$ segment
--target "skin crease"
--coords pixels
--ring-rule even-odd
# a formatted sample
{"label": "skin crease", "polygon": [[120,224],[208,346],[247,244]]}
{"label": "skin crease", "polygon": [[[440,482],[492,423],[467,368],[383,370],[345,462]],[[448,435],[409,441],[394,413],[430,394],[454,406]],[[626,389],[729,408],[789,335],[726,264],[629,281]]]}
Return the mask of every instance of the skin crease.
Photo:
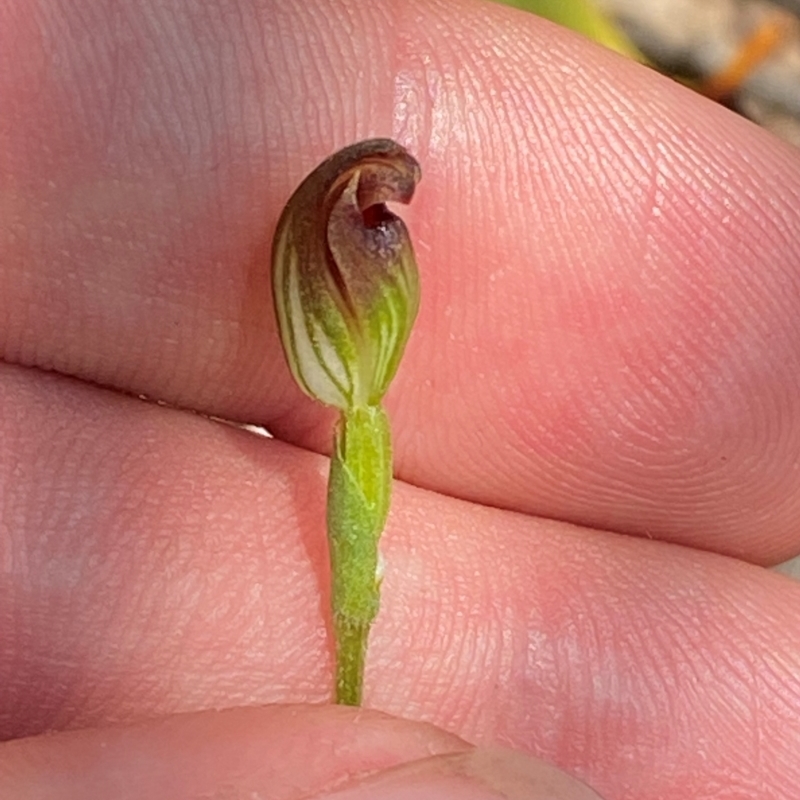
{"label": "skin crease", "polygon": [[[762,131],[661,78],[538,20],[478,3],[242,3],[8,4],[0,11],[0,283],[0,504],[1,559],[0,732],[6,738],[235,705],[325,701],[332,665],[325,622],[324,459],[332,418],[293,387],[274,333],[267,262],[270,238],[282,206],[303,175],[339,146],[373,135],[392,135],[421,161],[424,179],[405,216],[415,242],[423,285],[421,314],[387,403],[395,432],[398,484],[385,542],[384,603],[372,636],[365,705],[411,719],[431,722],[474,743],[498,742],[544,757],[613,798],[790,798],[800,779],[800,589],[792,582],[718,553],[767,564],[798,552],[800,157]],[[92,384],[156,398],[199,412],[266,424],[285,442],[262,440],[189,412],[157,407]],[[407,743],[414,728],[384,730],[387,765],[420,757]],[[25,757],[66,770],[45,737],[28,741]],[[0,778],[22,773],[20,749],[0,748]],[[329,773],[359,774],[359,762],[339,763],[334,747]],[[282,725],[257,716],[238,729],[244,742],[259,725]]]}

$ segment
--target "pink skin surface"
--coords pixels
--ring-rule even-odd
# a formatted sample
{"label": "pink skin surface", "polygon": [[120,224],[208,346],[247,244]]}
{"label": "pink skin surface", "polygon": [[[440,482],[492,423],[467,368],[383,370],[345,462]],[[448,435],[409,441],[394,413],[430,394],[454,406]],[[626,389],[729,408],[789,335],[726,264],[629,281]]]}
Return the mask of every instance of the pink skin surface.
{"label": "pink skin surface", "polygon": [[[299,394],[282,359],[269,294],[269,244],[281,207],[303,175],[336,148],[368,136],[393,135],[422,162],[423,182],[405,216],[414,237],[423,284],[421,314],[387,404],[394,425],[398,482],[383,548],[388,570],[368,662],[366,706],[435,725],[472,742],[508,744],[557,764],[611,798],[792,798],[800,778],[800,586],[759,568],[800,551],[800,156],[787,145],[675,84],[535,18],[479,2],[122,3],[8,3],[0,12],[0,349],[0,588],[0,733],[5,739],[207,709],[328,700],[331,680],[324,527],[324,481],[332,415]],[[385,759],[322,748],[326,766],[306,795],[366,771],[465,746],[444,733],[380,716]],[[67,786],[81,771],[78,738],[43,737],[0,747],[0,778],[18,776],[19,797],[69,797],[22,791],[51,764]],[[309,754],[285,746],[283,709],[233,716],[242,752],[265,752],[291,776]],[[133,729],[143,747],[174,724],[176,753],[193,736],[193,717]],[[347,728],[318,707],[306,723],[326,741],[347,743]],[[190,412],[266,424],[282,441],[261,439]],[[220,769],[243,775],[221,733]],[[158,407],[122,393],[162,399],[187,410]],[[186,764],[211,757],[187,746]]]}

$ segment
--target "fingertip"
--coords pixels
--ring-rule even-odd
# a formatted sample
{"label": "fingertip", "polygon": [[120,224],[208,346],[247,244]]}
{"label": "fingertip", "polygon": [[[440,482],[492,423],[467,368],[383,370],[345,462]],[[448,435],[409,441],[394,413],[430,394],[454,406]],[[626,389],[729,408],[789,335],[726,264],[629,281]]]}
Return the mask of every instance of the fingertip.
{"label": "fingertip", "polygon": [[599,795],[583,783],[543,761],[506,748],[493,747],[476,749],[461,753],[441,755],[395,767],[381,772],[342,790],[319,796],[318,800],[369,800],[378,796],[383,800],[410,800],[423,797],[427,800],[546,800],[601,800]]}
{"label": "fingertip", "polygon": [[152,800],[192,800],[198,797],[258,796],[278,800],[293,800],[332,789],[363,774],[386,769],[403,762],[468,748],[463,741],[430,725],[403,721],[375,712],[331,706],[271,706],[177,715],[125,727],[83,730],[8,742],[0,746],[0,782],[5,796],[21,800],[130,800],[141,798]]}

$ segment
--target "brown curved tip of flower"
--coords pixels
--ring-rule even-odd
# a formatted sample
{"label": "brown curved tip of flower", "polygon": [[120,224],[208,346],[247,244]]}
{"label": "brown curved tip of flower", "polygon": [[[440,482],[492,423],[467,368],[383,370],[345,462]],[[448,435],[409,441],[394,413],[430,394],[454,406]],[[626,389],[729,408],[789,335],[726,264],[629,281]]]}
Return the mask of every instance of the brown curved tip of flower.
{"label": "brown curved tip of flower", "polygon": [[394,374],[416,315],[418,304],[418,276],[406,224],[386,207],[387,202],[409,203],[420,178],[420,165],[402,146],[389,139],[371,139],[347,147],[327,159],[303,181],[288,202],[277,227],[273,248],[273,291],[280,333],[289,366],[300,387],[310,396],[339,408],[378,403]]}
{"label": "brown curved tip of flower", "polygon": [[296,191],[290,203],[296,200],[316,206],[326,220],[330,213],[331,206],[336,203],[355,172],[359,173],[357,200],[359,211],[367,217],[365,221],[369,225],[370,210],[379,205],[388,202],[410,203],[421,176],[420,166],[407,150],[391,139],[377,138],[359,142],[344,148],[327,159],[303,181]]}

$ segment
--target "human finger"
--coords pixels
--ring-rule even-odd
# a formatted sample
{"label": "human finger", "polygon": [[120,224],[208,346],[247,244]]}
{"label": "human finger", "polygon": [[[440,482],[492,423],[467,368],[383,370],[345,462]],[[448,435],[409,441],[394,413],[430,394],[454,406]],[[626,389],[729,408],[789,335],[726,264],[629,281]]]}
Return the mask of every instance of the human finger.
{"label": "human finger", "polygon": [[[430,721],[476,744],[502,743],[542,757],[612,797],[669,800],[710,795],[720,786],[744,796],[790,797],[799,779],[800,721],[800,587],[795,582],[727,558],[470,504],[399,483],[382,548],[385,564],[381,611],[372,632],[365,682],[365,704],[411,719]],[[332,675],[324,521],[325,460],[311,453],[198,417],[34,371],[4,367],[0,395],[1,562],[0,733],[4,738],[135,720],[149,716],[246,704],[324,702],[330,698]]]}
{"label": "human finger", "polygon": [[266,424],[286,440],[317,449],[328,447],[330,415],[300,396],[290,380],[274,330],[268,285],[270,237],[282,205],[303,174],[338,146],[376,134],[398,137],[421,160],[425,177],[407,217],[416,241],[424,287],[421,316],[388,403],[395,425],[398,475],[418,485],[492,505],[680,542],[767,562],[783,559],[799,549],[797,455],[800,449],[799,220],[800,163],[795,152],[733,115],[647,71],[546,23],[492,4],[441,2],[368,5],[320,0],[315,3],[239,4],[237,14],[223,14],[217,3],[8,6],[0,33],[6,58],[0,80],[3,113],[0,351],[6,360],[48,368],[221,416]]}
{"label": "human finger", "polygon": [[473,749],[456,737],[422,723],[411,723],[378,713],[333,706],[273,706],[178,715],[117,728],[89,729],[30,738],[0,745],[0,782],[6,792],[17,800],[67,800],[123,800],[129,798],[177,800],[213,796],[260,797],[266,800],[296,800],[301,797],[343,799],[416,797],[491,800],[500,796],[513,800],[597,800],[598,796],[585,786],[543,762],[501,748]]}

